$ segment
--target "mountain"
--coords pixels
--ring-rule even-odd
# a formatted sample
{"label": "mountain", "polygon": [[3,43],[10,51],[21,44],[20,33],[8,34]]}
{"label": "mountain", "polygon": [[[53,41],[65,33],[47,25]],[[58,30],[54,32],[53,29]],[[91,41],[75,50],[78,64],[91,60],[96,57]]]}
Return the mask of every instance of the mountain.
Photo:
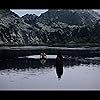
{"label": "mountain", "polygon": [[35,22],[36,24],[36,19],[39,17],[35,14],[27,14],[23,16],[22,17],[22,18],[24,21],[25,22],[33,26],[34,26]]}
{"label": "mountain", "polygon": [[44,13],[39,16],[38,16],[34,14],[27,14],[21,17],[20,17],[16,14],[8,9],[1,9],[0,12],[0,44],[5,45],[29,45],[40,44],[38,45],[44,44],[48,44],[46,45],[53,44],[58,44],[77,43],[100,43],[100,39],[99,41],[100,35],[100,15],[92,10],[78,10],[54,9],[56,10],[51,9]]}
{"label": "mountain", "polygon": [[23,45],[24,43],[24,45],[28,44],[26,45],[33,44],[37,44],[41,42],[41,40],[39,40],[35,33],[35,29],[30,25],[24,22],[24,20],[18,16],[18,15],[11,11],[7,9],[1,9],[0,12],[0,44],[8,44],[6,45],[11,44],[19,44],[17,45],[21,44]]}
{"label": "mountain", "polygon": [[37,35],[40,39],[41,38],[44,43],[51,44],[58,44],[75,43],[87,43],[96,42],[95,37],[93,37],[95,33],[94,34],[96,27],[95,29],[95,25],[100,18],[100,15],[96,12],[92,10],[71,10],[61,9],[59,9],[54,10],[49,10],[46,12],[42,14],[36,19],[36,23],[33,25],[40,30],[38,32]]}
{"label": "mountain", "polygon": [[46,12],[40,15],[42,16],[39,16],[38,21],[39,22],[44,23],[48,25],[49,25],[55,22],[60,22],[65,23],[69,25],[78,25],[79,26],[92,24],[96,22],[100,17],[100,15],[96,12],[92,10],[88,10],[84,9],[86,10],[82,9],[84,10],[78,10],[80,9],[77,10],[73,9],[75,10],[67,9],[54,9],[56,10],[50,9],[52,10],[49,10]]}

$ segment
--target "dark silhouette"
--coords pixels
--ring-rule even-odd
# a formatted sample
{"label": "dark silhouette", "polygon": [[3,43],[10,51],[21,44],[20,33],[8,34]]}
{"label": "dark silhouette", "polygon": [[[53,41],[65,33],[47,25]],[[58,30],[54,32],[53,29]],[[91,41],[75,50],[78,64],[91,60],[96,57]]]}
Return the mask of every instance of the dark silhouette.
{"label": "dark silhouette", "polygon": [[63,73],[63,59],[62,55],[60,51],[59,50],[57,55],[56,62],[56,72],[59,80],[60,78],[61,80],[61,77]]}

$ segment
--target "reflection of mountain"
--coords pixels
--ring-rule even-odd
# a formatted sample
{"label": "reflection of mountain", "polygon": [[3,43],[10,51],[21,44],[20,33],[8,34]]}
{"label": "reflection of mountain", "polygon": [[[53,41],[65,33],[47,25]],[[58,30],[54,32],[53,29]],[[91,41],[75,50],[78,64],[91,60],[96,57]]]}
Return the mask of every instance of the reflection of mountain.
{"label": "reflection of mountain", "polygon": [[58,78],[59,79],[60,79],[63,73],[63,65],[59,66],[56,66],[56,71]]}
{"label": "reflection of mountain", "polygon": [[55,61],[56,60],[52,59],[48,60],[50,59],[46,60],[46,61],[43,67],[42,63],[41,65],[40,59],[36,59],[26,58],[16,58],[14,59],[5,59],[4,61],[4,59],[0,61],[0,68],[1,70],[6,69],[16,68],[19,69],[31,68],[35,69],[35,68],[39,69],[47,67],[51,67],[50,68],[54,65]]}
{"label": "reflection of mountain", "polygon": [[[37,69],[35,68],[40,69],[48,67],[51,68],[55,66],[55,64],[56,60],[54,59],[47,59],[45,64],[43,65],[45,66],[42,65],[39,59],[35,59],[23,58],[17,58],[13,59],[10,59],[0,60],[0,70],[9,69],[15,68],[20,69],[30,68]],[[63,62],[63,66],[66,67],[71,67],[75,65],[79,66],[81,64],[100,64],[100,58],[96,59],[95,57],[94,59],[92,58],[88,59],[90,58],[84,58],[86,59],[80,58],[67,58],[69,59],[64,59]],[[58,68],[57,70],[59,70]]]}
{"label": "reflection of mountain", "polygon": [[56,58],[56,71],[58,78],[59,79],[60,79],[63,73],[63,59],[62,55],[60,51],[59,50]]}

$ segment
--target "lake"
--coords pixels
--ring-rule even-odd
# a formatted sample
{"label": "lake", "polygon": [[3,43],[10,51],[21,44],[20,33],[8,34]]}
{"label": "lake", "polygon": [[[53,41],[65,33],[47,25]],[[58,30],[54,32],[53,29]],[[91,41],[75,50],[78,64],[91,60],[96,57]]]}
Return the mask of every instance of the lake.
{"label": "lake", "polygon": [[44,64],[42,64],[39,58],[39,55],[30,55],[32,56],[28,56],[16,58],[10,59],[0,60],[0,90],[81,90],[79,89],[84,90],[99,90],[100,88],[100,57],[88,58],[84,58],[72,57],[66,58],[66,56],[63,56],[64,60],[63,67],[63,73],[61,76],[61,78],[58,78],[57,71],[55,65],[56,60],[55,62],[56,55],[47,55],[47,59],[48,58]]}

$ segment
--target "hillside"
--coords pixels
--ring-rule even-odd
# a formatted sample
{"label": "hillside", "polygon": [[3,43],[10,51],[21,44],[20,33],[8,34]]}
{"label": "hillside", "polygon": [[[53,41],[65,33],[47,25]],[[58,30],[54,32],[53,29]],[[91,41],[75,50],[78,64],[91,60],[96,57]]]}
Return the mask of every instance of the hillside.
{"label": "hillside", "polygon": [[27,14],[21,17],[20,17],[16,14],[8,9],[1,9],[0,12],[0,44],[3,45],[35,45],[35,44],[39,45],[48,44],[46,45],[57,44],[70,44],[75,43],[73,44],[82,43],[100,43],[100,19],[100,15],[92,10],[75,10],[57,9],[53,10],[53,9],[47,11],[39,16],[38,16],[34,14]]}
{"label": "hillside", "polygon": [[[53,10],[48,10],[48,11],[42,14],[38,17],[37,16],[36,20],[34,24],[33,25],[31,20],[31,22],[29,21],[28,24],[32,25],[38,29],[37,36],[42,39],[43,42],[49,44],[57,44],[61,43],[59,44],[74,43],[91,43],[100,42],[97,39],[98,35],[96,36],[95,31],[95,25],[100,18],[100,15],[96,12],[92,10],[74,10],[58,9],[60,10],[56,9],[55,10],[51,9]],[[30,19],[26,20],[28,21]],[[23,18],[24,20],[24,17]]]}
{"label": "hillside", "polygon": [[24,45],[25,44],[35,44],[40,42],[40,41],[37,37],[35,33],[35,31],[32,26],[24,22],[24,20],[21,20],[23,19],[18,16],[18,15],[11,11],[6,9],[2,9],[1,11],[0,9],[0,44],[16,44],[20,45],[20,44]]}

